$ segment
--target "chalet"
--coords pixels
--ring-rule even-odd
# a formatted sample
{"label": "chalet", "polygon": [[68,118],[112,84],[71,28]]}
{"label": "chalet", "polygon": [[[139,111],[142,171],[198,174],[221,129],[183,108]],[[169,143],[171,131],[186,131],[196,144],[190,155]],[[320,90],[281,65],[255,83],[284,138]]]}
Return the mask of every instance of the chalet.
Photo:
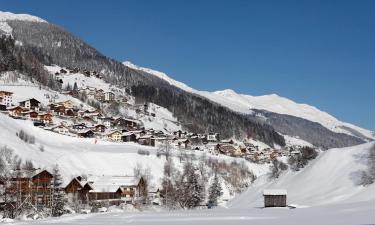
{"label": "chalet", "polygon": [[41,102],[35,99],[36,98],[30,98],[32,99],[28,99],[20,102],[19,103],[20,106],[29,110],[33,110],[38,112],[40,108]]}
{"label": "chalet", "polygon": [[74,124],[70,126],[72,130],[73,129],[75,131],[81,131],[87,129],[87,127],[85,123],[81,123],[77,124]]}
{"label": "chalet", "polygon": [[86,112],[81,116],[84,117],[88,117],[92,120],[97,122],[99,119],[100,118],[102,117],[102,114],[98,112],[94,111],[95,112]]}
{"label": "chalet", "polygon": [[144,135],[138,138],[138,143],[142,145],[153,146],[155,146],[155,140],[154,136],[150,135]]}
{"label": "chalet", "polygon": [[166,134],[162,131],[158,131],[154,133],[156,135],[154,136],[161,137],[166,137]]}
{"label": "chalet", "polygon": [[115,100],[115,94],[112,92],[105,92],[104,95],[104,101],[107,102],[111,102]]}
{"label": "chalet", "polygon": [[52,184],[53,175],[46,170],[44,170],[32,177],[32,181],[34,185],[33,185],[35,189],[36,199],[38,202],[50,203],[51,202]]}
{"label": "chalet", "polygon": [[75,178],[76,180],[71,181],[65,189],[66,193],[71,193],[78,192],[83,201],[91,202],[101,200],[122,200],[128,203],[133,203],[141,198],[142,194],[146,191],[144,179],[143,178],[137,179],[136,177],[126,176],[102,176],[100,177],[95,177],[87,179],[86,183]]}
{"label": "chalet", "polygon": [[180,130],[173,132],[173,134],[179,139],[184,138],[187,133],[188,132],[184,132]]}
{"label": "chalet", "polygon": [[219,141],[219,134],[217,133],[208,133],[205,138],[206,138],[206,141],[209,142],[215,142]]}
{"label": "chalet", "polygon": [[75,194],[80,192],[84,185],[82,182],[82,178],[80,177],[75,177],[77,178],[73,178],[64,189],[65,193],[69,195],[70,194]]}
{"label": "chalet", "polygon": [[138,122],[134,120],[122,118],[117,118],[112,121],[112,126],[118,128],[118,129],[125,128],[134,128],[138,126]]}
{"label": "chalet", "polygon": [[85,116],[81,117],[84,122],[87,123],[91,123],[91,124],[95,123],[95,122],[92,117],[88,116]]}
{"label": "chalet", "polygon": [[105,101],[105,97],[104,93],[99,93],[101,92],[97,93],[94,95],[94,97],[95,99],[101,102],[104,102]]}
{"label": "chalet", "polygon": [[[7,192],[13,192],[17,191],[19,199],[23,202],[28,202],[40,209],[51,206],[52,201],[51,197],[53,192],[52,181],[53,175],[47,171],[45,169],[33,176],[30,174],[29,176],[12,178],[6,181],[7,182],[5,186]],[[33,173],[34,170],[30,172]]]}
{"label": "chalet", "polygon": [[267,207],[286,207],[287,205],[287,191],[282,189],[278,190],[277,189],[273,190],[269,189],[270,190],[265,190],[263,191],[264,201],[264,206]]}
{"label": "chalet", "polygon": [[188,139],[181,139],[177,140],[177,143],[179,148],[190,149],[191,147],[191,141]]}
{"label": "chalet", "polygon": [[53,118],[52,114],[48,113],[41,113],[43,114],[39,114],[39,120],[42,122],[46,124],[52,124],[53,122],[52,118]]}
{"label": "chalet", "polygon": [[73,108],[74,106],[74,105],[73,101],[69,100],[68,100],[66,101],[65,101],[57,103],[58,105],[62,105],[66,108]]}
{"label": "chalet", "polygon": [[122,141],[125,142],[137,142],[137,138],[136,134],[135,134],[132,132],[127,132],[123,133],[122,137]]}
{"label": "chalet", "polygon": [[67,127],[62,124],[59,125],[52,128],[51,127],[51,131],[61,134],[66,135],[71,135],[71,133],[68,127]]}
{"label": "chalet", "polygon": [[22,107],[18,106],[14,106],[7,108],[7,110],[8,112],[11,117],[21,117],[23,112],[25,111]]}
{"label": "chalet", "polygon": [[73,109],[66,109],[65,112],[65,116],[72,117],[76,116],[75,115],[75,113]]}
{"label": "chalet", "polygon": [[54,111],[54,109],[57,105],[58,104],[50,103],[52,104],[48,104],[47,107],[52,111]]}
{"label": "chalet", "polygon": [[140,130],[136,131],[131,131],[139,137],[142,137],[146,135],[146,131],[144,130]]}
{"label": "chalet", "polygon": [[107,136],[110,141],[117,142],[121,142],[122,140],[122,133],[123,132],[119,131],[115,130],[117,131],[113,131],[108,134],[107,135]]}
{"label": "chalet", "polygon": [[218,152],[221,152],[219,153],[231,156],[238,156],[242,154],[241,149],[233,145],[229,144],[217,144],[217,148]]}
{"label": "chalet", "polygon": [[103,133],[107,130],[106,126],[105,126],[101,124],[98,124],[94,126],[95,133],[96,132]]}
{"label": "chalet", "polygon": [[22,111],[22,116],[27,119],[35,121],[36,120],[38,120],[38,113],[34,111],[24,111],[23,113]]}
{"label": "chalet", "polygon": [[143,178],[138,179],[135,177],[123,177],[122,180],[121,185],[120,187],[122,191],[121,196],[122,199],[126,200],[126,202],[130,202],[128,201],[134,202],[134,200],[139,199],[139,200],[143,200],[145,199],[141,199],[143,194],[146,190],[146,186],[145,182]]}
{"label": "chalet", "polygon": [[99,117],[98,119],[98,123],[100,123],[107,127],[107,128],[111,128],[112,124],[113,118],[109,117]]}
{"label": "chalet", "polygon": [[66,107],[62,104],[60,105],[53,105],[53,109],[52,109],[55,113],[55,114],[60,116],[64,116],[66,112]]}
{"label": "chalet", "polygon": [[63,74],[67,74],[67,71],[64,69],[60,69],[60,73]]}
{"label": "chalet", "polygon": [[0,90],[0,100],[1,98],[0,104],[6,105],[8,107],[12,106],[13,102],[13,94],[12,92],[4,91]]}
{"label": "chalet", "polygon": [[88,129],[89,130],[84,130],[77,132],[78,137],[88,138],[92,138],[94,136],[94,132],[92,130]]}

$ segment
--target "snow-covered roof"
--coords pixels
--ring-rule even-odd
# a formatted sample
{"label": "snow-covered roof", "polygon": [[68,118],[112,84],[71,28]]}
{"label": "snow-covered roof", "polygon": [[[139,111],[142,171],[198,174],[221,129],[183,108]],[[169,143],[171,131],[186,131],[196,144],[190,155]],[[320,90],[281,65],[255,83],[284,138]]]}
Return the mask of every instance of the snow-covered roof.
{"label": "snow-covered roof", "polygon": [[287,190],[283,189],[266,189],[263,191],[263,195],[287,195]]}
{"label": "snow-covered roof", "polygon": [[130,131],[129,132],[125,132],[124,131],[123,136],[129,136],[134,134],[134,132]]}
{"label": "snow-covered roof", "polygon": [[88,182],[90,186],[93,190],[90,190],[90,192],[116,192],[119,188],[123,187],[136,186],[138,185],[139,179],[135,179],[137,178],[133,176],[102,176],[98,177],[88,178]]}

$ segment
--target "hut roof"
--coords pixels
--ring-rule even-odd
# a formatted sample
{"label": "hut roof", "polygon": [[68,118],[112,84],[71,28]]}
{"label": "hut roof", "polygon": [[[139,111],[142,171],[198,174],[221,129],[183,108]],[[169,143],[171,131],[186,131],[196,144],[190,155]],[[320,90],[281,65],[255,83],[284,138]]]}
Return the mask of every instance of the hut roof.
{"label": "hut roof", "polygon": [[267,196],[271,195],[275,196],[276,195],[287,195],[287,190],[283,189],[267,189],[263,191],[263,195]]}

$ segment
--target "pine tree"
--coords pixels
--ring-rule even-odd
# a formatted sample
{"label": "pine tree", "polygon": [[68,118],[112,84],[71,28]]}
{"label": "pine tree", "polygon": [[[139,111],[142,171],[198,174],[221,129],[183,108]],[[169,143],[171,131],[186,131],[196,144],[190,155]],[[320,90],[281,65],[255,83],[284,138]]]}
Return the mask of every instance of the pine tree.
{"label": "pine tree", "polygon": [[211,204],[215,206],[218,204],[218,199],[222,194],[222,188],[220,184],[219,179],[216,173],[214,179],[209,189],[209,194],[208,201],[209,199],[209,204]]}
{"label": "pine tree", "polygon": [[199,175],[197,174],[193,171],[190,175],[190,182],[191,194],[190,198],[188,202],[188,208],[193,208],[198,207],[203,200],[204,196],[203,195],[203,187],[200,183],[198,179]]}
{"label": "pine tree", "polygon": [[78,92],[78,87],[76,82],[75,81],[73,88],[74,95],[75,94],[79,93]]}
{"label": "pine tree", "polygon": [[203,200],[204,197],[203,186],[199,180],[199,176],[195,171],[194,167],[191,161],[187,161],[184,166],[184,172],[181,178],[181,183],[183,183],[178,185],[179,192],[178,190],[179,195],[178,199],[179,203],[182,208],[194,208],[200,205],[200,204]]}
{"label": "pine tree", "polygon": [[53,170],[53,187],[52,206],[52,216],[56,217],[60,216],[64,214],[65,198],[65,193],[62,187],[62,177],[59,170],[57,164]]}

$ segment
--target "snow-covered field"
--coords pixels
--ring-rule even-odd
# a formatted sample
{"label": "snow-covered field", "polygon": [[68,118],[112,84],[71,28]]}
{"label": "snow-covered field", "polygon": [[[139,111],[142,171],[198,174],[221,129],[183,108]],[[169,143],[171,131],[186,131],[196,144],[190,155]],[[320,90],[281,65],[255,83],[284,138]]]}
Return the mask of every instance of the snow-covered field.
{"label": "snow-covered field", "polygon": [[167,211],[157,212],[123,212],[83,215],[68,216],[60,218],[35,221],[20,222],[12,224],[37,224],[96,225],[113,225],[134,224],[145,225],[149,224],[172,225],[188,225],[192,224],[199,225],[229,225],[236,224],[241,225],[243,224],[266,225],[276,224],[285,225],[355,225],[374,224],[375,218],[374,212],[375,208],[375,202],[371,202],[325,206],[308,208],[286,209],[276,208],[272,209],[252,208],[230,209],[199,210],[185,211],[177,211],[171,212]]}

